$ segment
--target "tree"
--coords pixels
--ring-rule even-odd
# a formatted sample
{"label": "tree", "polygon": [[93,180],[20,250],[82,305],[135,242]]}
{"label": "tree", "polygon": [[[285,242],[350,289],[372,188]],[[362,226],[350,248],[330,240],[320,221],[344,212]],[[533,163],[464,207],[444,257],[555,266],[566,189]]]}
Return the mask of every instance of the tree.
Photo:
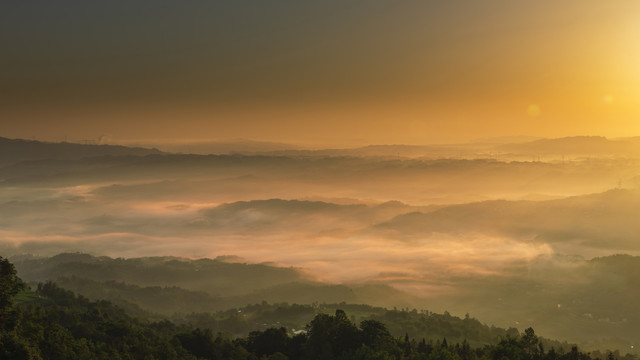
{"label": "tree", "polygon": [[331,316],[326,314],[318,314],[307,326],[308,337],[310,354],[313,359],[332,359],[353,352],[362,345],[360,333],[357,327],[348,318],[343,310],[336,310],[335,316]]}
{"label": "tree", "polygon": [[182,347],[194,355],[201,358],[210,359],[214,358],[216,344],[214,344],[213,335],[210,329],[202,330],[198,328],[189,333],[179,334],[176,337]]}
{"label": "tree", "polygon": [[531,326],[524,331],[524,333],[521,338],[522,345],[526,355],[528,359],[539,359],[542,355],[541,348],[537,345],[539,345],[539,340]]}
{"label": "tree", "polygon": [[5,331],[12,330],[15,325],[15,314],[13,311],[13,304],[15,296],[21,291],[26,288],[26,284],[17,276],[15,268],[7,259],[0,257],[0,331]]}
{"label": "tree", "polygon": [[381,350],[388,351],[394,346],[394,339],[388,331],[384,324],[375,320],[365,320],[360,323],[362,338],[365,345],[375,350]]}
{"label": "tree", "polygon": [[248,344],[247,349],[260,357],[267,356],[277,353],[285,354],[287,352],[289,343],[289,338],[286,330],[283,326],[279,328],[270,328],[263,331],[253,331],[248,336],[247,342]]}
{"label": "tree", "polygon": [[18,277],[14,266],[7,259],[0,257],[0,359],[40,359],[36,349],[34,349],[23,339],[19,337],[15,330],[18,316],[13,308],[14,298],[18,293],[26,288],[26,284]]}

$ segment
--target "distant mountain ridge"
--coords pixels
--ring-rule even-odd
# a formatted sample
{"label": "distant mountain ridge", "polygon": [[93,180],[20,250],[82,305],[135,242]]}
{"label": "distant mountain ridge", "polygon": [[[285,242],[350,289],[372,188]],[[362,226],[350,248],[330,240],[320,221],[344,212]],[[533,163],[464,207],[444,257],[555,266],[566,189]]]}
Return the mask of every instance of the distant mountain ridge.
{"label": "distant mountain ridge", "polygon": [[217,154],[215,155],[232,154],[251,154],[272,151],[283,151],[301,149],[298,146],[284,143],[263,141],[238,139],[237,140],[215,141],[174,142],[158,144],[137,143],[127,144],[130,146],[140,146],[145,148],[149,147],[158,148],[166,152],[192,154],[206,155]]}
{"label": "distant mountain ridge", "polygon": [[149,149],[137,147],[129,147],[117,145],[95,144],[83,144],[64,142],[58,143],[19,139],[12,139],[0,137],[0,166],[13,164],[24,161],[49,159],[66,160],[78,160],[83,158],[109,155],[116,156],[123,156],[127,155],[142,156],[156,154],[162,154],[163,152],[155,148]]}
{"label": "distant mountain ridge", "polygon": [[306,149],[290,144],[255,141],[200,142],[196,143],[157,145],[168,152],[146,147],[99,144],[84,144],[65,142],[59,143],[20,139],[12,139],[0,137],[0,166],[18,163],[22,161],[51,159],[62,160],[76,160],[107,155],[116,156],[140,156],[178,153],[191,154],[229,154],[298,157],[371,157],[395,159],[400,158],[495,158],[519,160],[525,160],[542,156],[557,158],[565,156],[569,157],[640,157],[640,138],[607,139],[601,136],[573,136],[551,139],[545,138],[523,137],[498,139],[454,144],[430,144],[418,145],[396,144],[375,144],[351,148],[332,148]]}
{"label": "distant mountain ridge", "polygon": [[618,156],[627,157],[638,156],[640,153],[640,142],[638,138],[629,138],[616,140],[612,140],[601,136],[574,136],[551,139],[541,139],[523,143],[506,144],[498,146],[496,150],[503,152],[510,152],[523,154],[554,155],[581,156],[589,157],[590,156]]}
{"label": "distant mountain ridge", "polygon": [[331,148],[310,150],[300,149],[292,149],[253,151],[252,154],[258,154],[280,156],[313,156],[317,157],[328,156],[399,158],[494,158],[517,160],[530,160],[532,156],[551,156],[555,159],[565,156],[570,157],[635,157],[640,156],[640,138],[636,137],[615,139],[610,139],[600,136],[571,136],[558,138],[514,137],[480,139],[466,143],[438,144],[409,145],[405,144],[374,144],[352,148]]}

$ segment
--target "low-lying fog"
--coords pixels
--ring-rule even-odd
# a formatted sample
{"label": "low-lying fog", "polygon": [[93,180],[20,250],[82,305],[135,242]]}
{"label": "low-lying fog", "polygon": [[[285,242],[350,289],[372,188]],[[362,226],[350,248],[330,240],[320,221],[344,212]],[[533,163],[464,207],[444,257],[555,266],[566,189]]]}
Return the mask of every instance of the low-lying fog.
{"label": "low-lying fog", "polygon": [[[424,300],[424,306],[434,310],[474,311],[486,320],[514,326],[513,313],[503,309],[501,315],[491,312],[517,288],[528,283],[585,284],[589,259],[617,254],[640,255],[639,235],[640,193],[637,189],[640,161],[633,159],[608,156],[557,161],[517,161],[489,159],[443,159],[388,157],[304,155],[185,155],[153,154],[141,156],[103,156],[81,159],[47,159],[18,162],[0,168],[0,249],[5,256],[26,253],[49,256],[62,252],[83,252],[114,257],[179,256],[190,258],[237,256],[244,262],[299,268],[309,280],[333,283],[390,285]],[[556,310],[564,306],[555,298],[541,303]],[[554,327],[540,323],[550,333]],[[584,311],[593,317],[599,310]]]}

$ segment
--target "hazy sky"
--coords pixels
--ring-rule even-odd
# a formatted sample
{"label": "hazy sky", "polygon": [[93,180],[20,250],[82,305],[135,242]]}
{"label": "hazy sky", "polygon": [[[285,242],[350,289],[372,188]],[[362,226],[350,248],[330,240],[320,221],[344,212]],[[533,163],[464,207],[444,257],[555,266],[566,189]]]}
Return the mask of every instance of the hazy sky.
{"label": "hazy sky", "polygon": [[629,136],[640,134],[640,2],[635,0],[437,1],[324,0],[320,1],[273,0],[193,1],[1,1],[0,6],[0,136],[58,140],[94,139],[106,134],[115,140],[140,139],[252,139],[300,143],[335,144],[448,142],[483,137],[521,134],[552,137],[575,135]]}

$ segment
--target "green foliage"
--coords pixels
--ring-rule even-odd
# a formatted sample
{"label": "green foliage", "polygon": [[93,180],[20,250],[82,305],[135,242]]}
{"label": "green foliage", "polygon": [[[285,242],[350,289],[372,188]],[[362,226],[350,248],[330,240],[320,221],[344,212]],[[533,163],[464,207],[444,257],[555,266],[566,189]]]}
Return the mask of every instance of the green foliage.
{"label": "green foliage", "polygon": [[247,349],[260,357],[272,355],[276,353],[282,353],[287,352],[289,345],[290,339],[284,326],[279,328],[270,328],[263,331],[255,331],[250,333],[247,339]]}
{"label": "green foliage", "polygon": [[15,314],[12,310],[15,296],[25,288],[25,284],[17,275],[14,266],[6,259],[0,257],[0,332],[10,330],[13,328],[15,321]]}
{"label": "green foliage", "polygon": [[[11,351],[16,358],[73,359],[185,359],[192,358],[184,348],[171,342],[171,337],[176,328],[170,334],[162,333],[163,325],[150,323],[130,317],[122,310],[105,301],[93,302],[58,287],[52,283],[39,284],[36,294],[46,300],[39,302],[26,302],[18,307],[19,321],[13,333],[2,338],[2,351]],[[7,355],[0,358],[12,358]]]}
{"label": "green foliage", "polygon": [[326,314],[319,314],[310,322],[307,328],[309,346],[316,359],[328,359],[353,353],[362,344],[361,335],[357,327],[347,318],[346,313],[342,310],[336,310],[335,316],[331,316]]}

